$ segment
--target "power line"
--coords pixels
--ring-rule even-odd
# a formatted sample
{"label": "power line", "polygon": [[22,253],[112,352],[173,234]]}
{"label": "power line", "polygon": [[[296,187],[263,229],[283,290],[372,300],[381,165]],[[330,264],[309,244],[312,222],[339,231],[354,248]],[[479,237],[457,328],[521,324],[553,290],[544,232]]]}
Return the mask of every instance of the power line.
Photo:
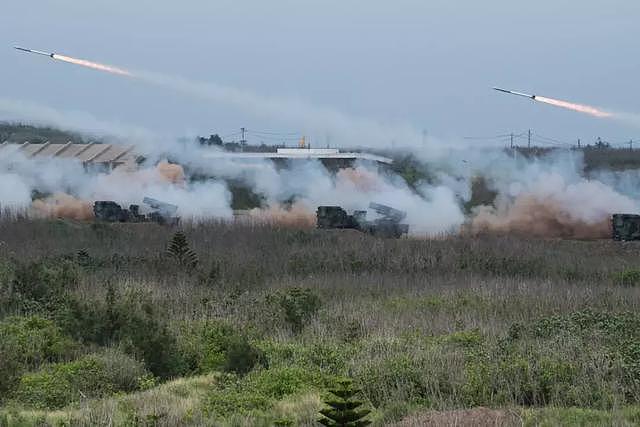
{"label": "power line", "polygon": [[485,136],[466,136],[462,138],[464,139],[477,140],[494,140],[506,137],[510,137],[510,134],[501,134],[503,135]]}
{"label": "power line", "polygon": [[248,129],[245,131],[255,134],[271,135],[276,136],[290,136],[299,135],[299,132],[280,132],[268,131],[264,131],[250,130]]}

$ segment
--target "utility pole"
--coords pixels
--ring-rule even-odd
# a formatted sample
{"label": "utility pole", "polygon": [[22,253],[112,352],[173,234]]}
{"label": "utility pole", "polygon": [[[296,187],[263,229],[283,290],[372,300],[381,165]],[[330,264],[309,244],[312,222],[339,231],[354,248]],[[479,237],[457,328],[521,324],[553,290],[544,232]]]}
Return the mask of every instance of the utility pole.
{"label": "utility pole", "polygon": [[531,129],[529,129],[528,132],[528,147],[530,150],[531,146],[531,138],[532,132],[531,134]]}
{"label": "utility pole", "polygon": [[241,138],[240,142],[243,147],[245,146],[247,141],[246,140],[245,135],[246,129],[243,127],[241,127]]}
{"label": "utility pole", "polygon": [[513,149],[514,147],[514,135],[512,132],[510,135],[510,148]]}
{"label": "utility pole", "polygon": [[581,147],[581,142],[580,138],[578,138],[577,142],[577,146],[579,150]]}
{"label": "utility pole", "polygon": [[629,147],[631,152],[633,149],[633,140],[630,140],[629,143]]}

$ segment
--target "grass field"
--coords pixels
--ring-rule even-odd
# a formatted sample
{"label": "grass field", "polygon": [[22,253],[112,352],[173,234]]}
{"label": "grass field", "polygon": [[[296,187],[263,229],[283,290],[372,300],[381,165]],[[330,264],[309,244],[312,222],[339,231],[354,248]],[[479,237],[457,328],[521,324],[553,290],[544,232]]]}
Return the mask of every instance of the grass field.
{"label": "grass field", "polygon": [[385,240],[347,230],[338,232],[216,223],[183,225],[188,246],[166,252],[175,230],[151,224],[115,224],[5,220],[0,227],[0,425],[314,425],[327,393],[338,377],[350,377],[362,391],[360,397],[371,412],[367,418],[376,425],[633,425],[640,423],[640,290],[640,245],[608,241],[536,240],[499,236]]}

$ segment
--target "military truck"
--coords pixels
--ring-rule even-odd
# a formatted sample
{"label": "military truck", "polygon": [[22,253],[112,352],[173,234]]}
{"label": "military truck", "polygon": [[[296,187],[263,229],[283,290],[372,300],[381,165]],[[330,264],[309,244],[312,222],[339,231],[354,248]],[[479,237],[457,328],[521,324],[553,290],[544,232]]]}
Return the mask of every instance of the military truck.
{"label": "military truck", "polygon": [[350,216],[341,206],[319,206],[316,212],[317,224],[317,228],[322,229],[354,229],[381,237],[399,238],[404,234],[408,233],[409,228],[408,224],[402,224],[401,221],[406,217],[406,213],[385,205],[374,203],[370,203],[369,208],[377,213],[379,217],[373,220],[366,220],[367,211],[363,210],[356,210]]}
{"label": "military truck", "polygon": [[149,213],[145,214],[140,213],[140,206],[136,204],[131,204],[128,209],[123,209],[120,205],[113,201],[96,201],[93,208],[95,219],[108,222],[154,222],[162,224],[176,225],[179,221],[179,217],[175,216],[178,207],[152,198],[144,197],[143,202],[149,206],[151,210]]}
{"label": "military truck", "polygon": [[316,211],[317,223],[317,228],[326,229],[358,229],[361,225],[366,214],[366,211],[356,211],[350,216],[345,210],[339,206],[319,206]]}
{"label": "military truck", "polygon": [[640,240],[640,215],[632,214],[613,214],[611,217],[611,223],[612,237],[614,240],[623,241]]}
{"label": "military truck", "polygon": [[93,209],[95,218],[101,220],[109,222],[144,222],[146,219],[144,215],[140,215],[139,210],[139,206],[134,204],[130,205],[128,210],[121,207],[120,205],[113,201],[95,201]]}

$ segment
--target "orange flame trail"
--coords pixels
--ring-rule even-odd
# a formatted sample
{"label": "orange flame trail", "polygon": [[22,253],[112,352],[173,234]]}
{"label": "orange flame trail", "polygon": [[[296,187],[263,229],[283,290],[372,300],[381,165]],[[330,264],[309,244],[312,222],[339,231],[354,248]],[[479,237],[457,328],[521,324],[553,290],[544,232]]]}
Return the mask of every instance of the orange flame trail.
{"label": "orange flame trail", "polygon": [[98,70],[120,75],[129,76],[133,74],[126,70],[119,68],[103,64],[92,62],[87,60],[79,59],[63,55],[58,54],[54,54],[53,57],[55,59],[74,64],[87,67]]}
{"label": "orange flame trail", "polygon": [[559,107],[564,108],[598,117],[602,118],[611,117],[613,114],[603,111],[591,106],[573,103],[566,101],[549,98],[541,96],[535,96],[534,100],[553,105]]}

